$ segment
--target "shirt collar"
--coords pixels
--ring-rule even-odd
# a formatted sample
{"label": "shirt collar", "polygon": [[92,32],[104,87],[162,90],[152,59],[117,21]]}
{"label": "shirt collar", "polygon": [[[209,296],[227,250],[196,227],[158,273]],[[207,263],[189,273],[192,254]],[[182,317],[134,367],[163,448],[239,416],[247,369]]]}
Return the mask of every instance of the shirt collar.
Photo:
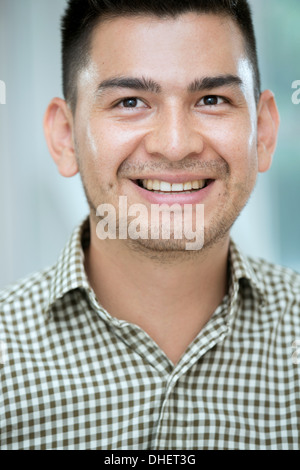
{"label": "shirt collar", "polygon": [[260,274],[260,272],[254,269],[254,260],[250,257],[243,254],[237,244],[231,239],[230,243],[229,258],[229,263],[231,275],[231,289],[236,292],[239,290],[240,286],[242,280],[246,280],[252,289],[256,291],[260,299],[260,300],[264,300],[266,295],[266,289],[265,284],[263,278]]}
{"label": "shirt collar", "polygon": [[61,253],[54,269],[54,274],[51,280],[48,309],[58,300],[62,298],[66,294],[71,291],[80,288],[87,290],[91,290],[84,267],[84,247],[89,245],[90,231],[89,219],[87,217],[83,223],[74,230],[70,239]]}
{"label": "shirt collar", "polygon": [[[81,288],[88,291],[92,292],[85,270],[84,263],[84,248],[87,247],[90,241],[90,228],[89,217],[84,222],[75,229],[70,239],[63,250],[54,269],[54,274],[51,280],[48,309],[57,301],[70,291]],[[264,283],[258,272],[253,270],[251,259],[243,254],[235,242],[230,240],[229,263],[231,276],[229,292],[230,304],[234,302],[239,292],[240,284],[241,279],[245,279],[249,282],[251,287],[257,291],[261,299],[265,299],[265,288]]]}

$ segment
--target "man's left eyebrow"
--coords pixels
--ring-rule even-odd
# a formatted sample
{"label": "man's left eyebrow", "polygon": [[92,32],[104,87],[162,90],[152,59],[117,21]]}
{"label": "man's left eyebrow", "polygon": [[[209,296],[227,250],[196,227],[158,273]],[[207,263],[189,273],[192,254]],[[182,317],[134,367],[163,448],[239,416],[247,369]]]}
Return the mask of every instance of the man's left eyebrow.
{"label": "man's left eyebrow", "polygon": [[233,86],[240,87],[243,85],[243,81],[236,75],[226,74],[228,75],[222,75],[209,77],[205,77],[195,80],[189,85],[188,90],[191,93],[200,92],[226,86],[227,87]]}

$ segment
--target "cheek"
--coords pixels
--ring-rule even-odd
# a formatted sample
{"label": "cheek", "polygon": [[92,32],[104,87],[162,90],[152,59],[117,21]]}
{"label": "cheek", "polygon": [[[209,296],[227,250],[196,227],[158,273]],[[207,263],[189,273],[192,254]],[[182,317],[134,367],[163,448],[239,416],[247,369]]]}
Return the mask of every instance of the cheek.
{"label": "cheek", "polygon": [[131,157],[139,146],[144,136],[144,132],[142,130],[132,129],[128,130],[128,125],[126,129],[121,125],[116,126],[109,122],[100,122],[95,120],[87,123],[86,127],[83,131],[84,151],[88,153],[90,160],[95,171],[101,167],[101,173],[108,173],[112,176],[116,174],[121,164],[127,159]]}
{"label": "cheek", "polygon": [[223,117],[219,123],[215,123],[208,128],[206,135],[208,145],[222,158],[228,163],[231,175],[238,174],[241,176],[256,168],[257,168],[257,159],[256,136],[255,128],[248,119],[243,121],[242,119],[231,120],[226,122]]}

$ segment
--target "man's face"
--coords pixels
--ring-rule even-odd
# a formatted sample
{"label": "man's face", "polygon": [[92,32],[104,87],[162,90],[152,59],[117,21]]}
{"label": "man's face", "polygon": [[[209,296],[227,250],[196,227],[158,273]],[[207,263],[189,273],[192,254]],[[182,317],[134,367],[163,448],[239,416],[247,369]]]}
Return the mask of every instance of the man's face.
{"label": "man's face", "polygon": [[[257,145],[257,114],[254,93],[254,83],[250,63],[245,54],[243,38],[236,25],[230,19],[212,15],[200,15],[188,13],[175,19],[160,19],[153,17],[122,17],[99,25],[93,35],[90,65],[80,73],[78,84],[78,97],[73,129],[76,153],[85,190],[89,200],[94,221],[96,208],[101,204],[109,203],[118,208],[119,196],[127,196],[128,204],[142,203],[150,210],[151,204],[205,204],[205,246],[210,245],[228,235],[231,226],[246,203],[254,187],[258,170]],[[154,250],[182,250],[185,242],[158,240],[137,240],[138,243]],[[185,185],[171,187],[171,183]],[[201,188],[194,185],[196,180]]]}

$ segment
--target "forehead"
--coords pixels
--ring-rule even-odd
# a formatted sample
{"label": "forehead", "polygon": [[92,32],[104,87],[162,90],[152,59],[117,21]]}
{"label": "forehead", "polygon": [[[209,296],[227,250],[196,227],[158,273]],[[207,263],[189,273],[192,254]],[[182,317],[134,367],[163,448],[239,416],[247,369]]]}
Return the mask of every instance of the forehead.
{"label": "forehead", "polygon": [[90,84],[95,90],[100,81],[119,76],[144,76],[154,80],[171,93],[184,88],[196,78],[229,74],[240,76],[243,82],[248,81],[253,91],[253,74],[249,72],[251,65],[246,55],[243,36],[238,26],[230,17],[211,14],[186,13],[174,18],[160,18],[153,16],[140,16],[120,17],[100,22],[95,28],[91,39],[90,58],[88,67],[81,72],[81,78],[79,82],[79,96]]}
{"label": "forehead", "polygon": [[93,62],[102,66],[103,69],[109,68],[113,61],[115,66],[134,68],[137,64],[146,66],[147,61],[149,68],[157,68],[162,65],[161,60],[167,60],[169,67],[173,63],[180,70],[183,59],[185,67],[197,65],[199,61],[206,62],[208,66],[213,66],[217,61],[221,67],[229,62],[228,66],[234,66],[236,61],[241,55],[245,55],[244,41],[238,26],[227,16],[222,16],[211,14],[186,13],[174,18],[160,18],[152,16],[128,17],[120,17],[100,23],[94,30],[91,43],[91,57]]}

